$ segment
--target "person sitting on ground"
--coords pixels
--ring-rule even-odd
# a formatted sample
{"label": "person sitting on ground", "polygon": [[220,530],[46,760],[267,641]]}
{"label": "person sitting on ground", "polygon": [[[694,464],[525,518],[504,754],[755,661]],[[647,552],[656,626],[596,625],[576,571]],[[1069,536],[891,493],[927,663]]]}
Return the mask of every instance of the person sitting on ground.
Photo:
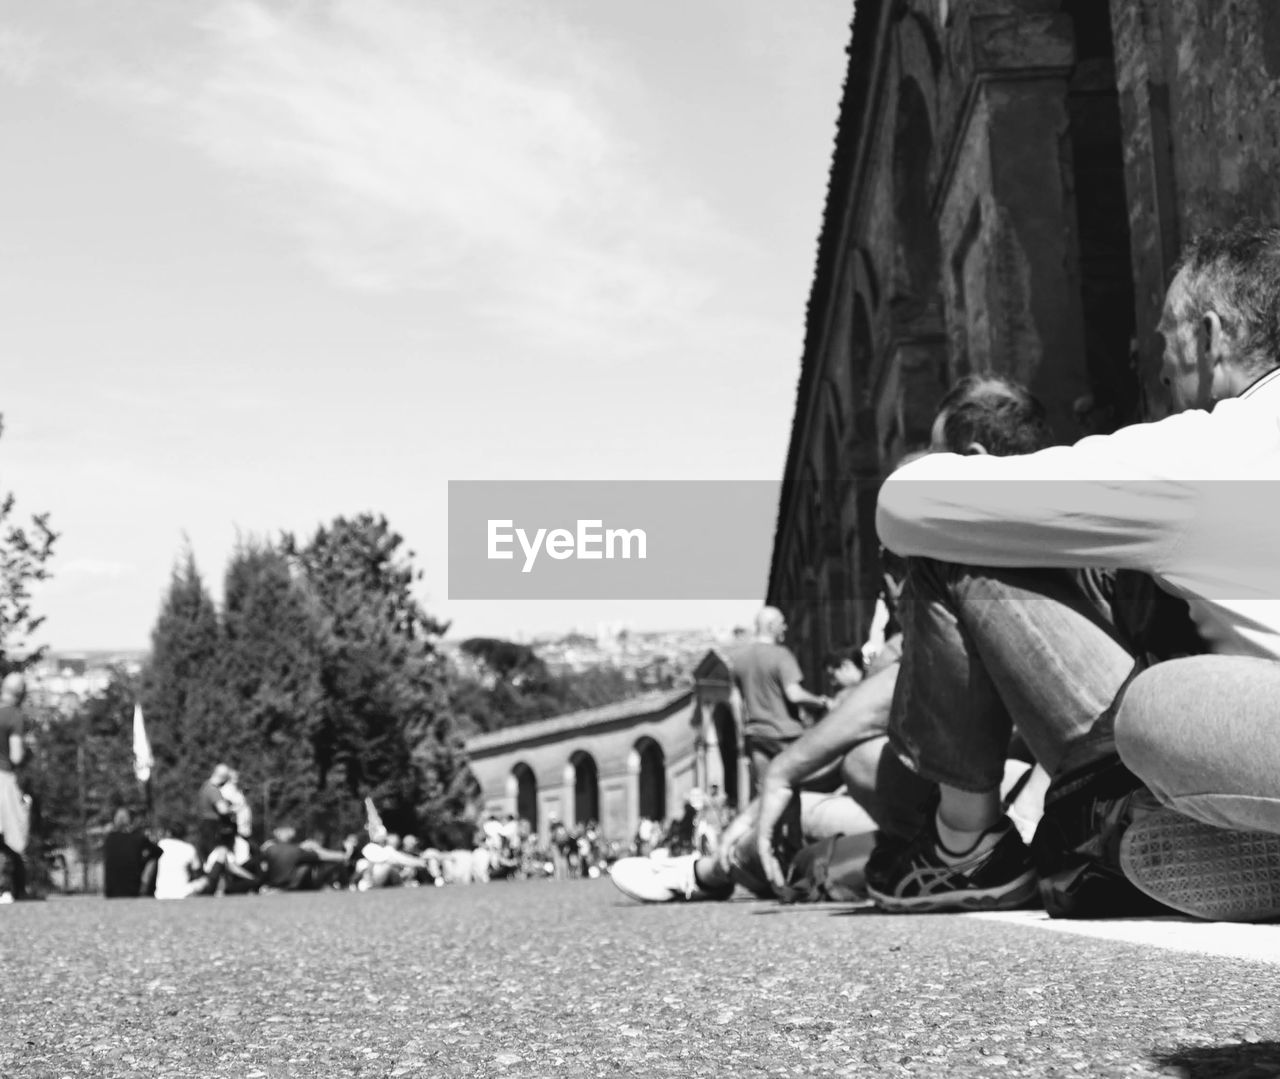
{"label": "person sitting on ground", "polygon": [[401,837],[395,833],[388,833],[382,843],[368,842],[361,850],[361,858],[357,864],[355,884],[358,890],[364,891],[373,888],[397,886],[404,882],[403,870],[408,869],[416,870],[428,868],[426,861],[419,857],[407,854],[401,850]]}
{"label": "person sitting on ground", "polygon": [[165,835],[159,842],[160,853],[157,864],[155,898],[167,900],[214,894],[225,869],[227,847],[216,847],[204,862],[200,858],[197,848],[187,841],[187,829],[184,823],[174,822],[168,828]]}
{"label": "person sitting on ground", "polygon": [[[940,784],[939,810],[904,851],[891,852],[868,873],[871,894],[886,910],[907,911],[1016,906],[1033,894],[1037,883],[1028,850],[1001,811],[997,785],[1012,723],[1051,775],[1068,750],[1113,715],[1119,756],[1165,807],[1132,823],[1120,843],[1120,865],[1133,884],[1168,906],[1200,917],[1246,919],[1280,917],[1280,746],[1274,735],[1280,709],[1280,578],[1275,555],[1280,535],[1271,484],[1280,470],[1280,229],[1247,224],[1205,235],[1190,245],[1169,288],[1160,327],[1165,339],[1164,377],[1178,414],[1019,458],[931,455],[890,476],[880,494],[876,523],[883,543],[908,559],[908,595],[903,605],[906,650],[889,732],[895,748],[920,774]],[[1164,590],[1184,599],[1209,653],[1140,667],[1072,569],[1110,566],[1150,574]]]}
{"label": "person sitting on ground", "polygon": [[[794,740],[767,764],[759,797],[725,830],[716,856],[672,863],[628,859],[614,868],[613,879],[623,892],[645,901],[729,897],[735,881],[759,897],[786,893],[786,868],[774,851],[783,817],[790,813],[787,859],[795,855],[802,844],[847,837],[841,863],[849,866],[850,884],[844,898],[863,892],[862,871],[877,831],[901,844],[921,827],[934,786],[908,770],[888,748],[888,729],[902,649],[900,632],[883,641],[865,675],[817,725]],[[960,380],[940,404],[932,433],[932,448],[970,453],[1018,454],[1031,452],[1047,445],[1051,438],[1042,405],[1022,385],[994,376],[970,376]],[[897,626],[894,614],[905,567],[888,555],[883,593],[890,615],[886,624]],[[801,790],[807,777],[836,768],[846,785],[841,795]]]}
{"label": "person sitting on ground", "polygon": [[263,883],[265,889],[288,891],[312,891],[340,884],[348,853],[341,850],[329,850],[312,840],[296,842],[297,830],[291,826],[284,825],[274,829],[273,837],[261,847],[261,857],[264,868]]}
{"label": "person sitting on ground", "polygon": [[[104,894],[106,898],[133,898],[148,894],[143,886],[149,864],[159,858],[162,850],[142,830],[134,827],[128,808],[121,807],[115,812],[112,829],[103,837],[103,860]],[[154,869],[150,875],[154,882]]]}
{"label": "person sitting on ground", "polygon": [[[763,872],[777,890],[785,885],[785,871],[761,836],[772,834],[792,798],[792,791],[814,770],[829,766],[833,758],[839,759],[846,791],[873,819],[884,848],[903,844],[921,829],[935,785],[908,769],[889,745],[890,714],[899,677],[903,638],[898,618],[907,565],[890,551],[881,550],[883,581],[877,607],[880,638],[864,678],[821,723],[772,762],[762,787],[756,827]],[[941,401],[931,429],[930,452],[1003,457],[1025,455],[1050,446],[1052,439],[1043,404],[1022,385],[999,376],[972,375],[961,378]],[[852,868],[853,890],[861,888],[859,857],[870,852],[845,843],[841,861]],[[914,453],[905,457],[899,468],[926,454]]]}

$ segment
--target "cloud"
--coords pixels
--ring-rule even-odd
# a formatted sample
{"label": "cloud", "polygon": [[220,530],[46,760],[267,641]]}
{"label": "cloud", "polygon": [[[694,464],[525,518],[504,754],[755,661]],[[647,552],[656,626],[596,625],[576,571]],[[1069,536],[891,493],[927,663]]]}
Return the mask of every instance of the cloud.
{"label": "cloud", "polygon": [[147,50],[121,41],[115,54],[80,65],[75,76],[83,91],[143,113],[239,179],[258,214],[296,237],[312,264],[341,287],[378,292],[413,290],[482,318],[535,327],[542,339],[625,341],[621,328],[676,326],[695,315],[715,287],[712,266],[735,243],[703,201],[665,181],[657,162],[626,138],[625,111],[644,99],[640,81],[610,49],[539,5],[362,0],[270,5],[253,0],[220,0],[168,50],[153,44],[178,32],[169,24],[186,6],[142,5],[153,46]]}

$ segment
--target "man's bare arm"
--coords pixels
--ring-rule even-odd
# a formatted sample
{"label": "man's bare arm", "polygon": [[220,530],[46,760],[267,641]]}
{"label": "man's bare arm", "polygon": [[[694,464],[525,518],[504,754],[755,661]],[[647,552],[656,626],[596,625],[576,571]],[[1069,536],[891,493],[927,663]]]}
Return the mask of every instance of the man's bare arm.
{"label": "man's bare arm", "polygon": [[871,733],[868,728],[869,715],[881,716],[891,702],[899,667],[895,664],[868,677],[846,696],[819,722],[786,747],[770,762],[765,781],[792,787],[842,756]]}
{"label": "man's bare arm", "polygon": [[25,758],[26,752],[25,743],[21,734],[11,733],[9,737],[9,744],[8,748],[9,758],[14,767],[20,766]]}
{"label": "man's bare arm", "polygon": [[826,709],[829,705],[829,700],[824,697],[817,696],[806,691],[798,681],[784,687],[784,694],[790,703],[819,709]]}

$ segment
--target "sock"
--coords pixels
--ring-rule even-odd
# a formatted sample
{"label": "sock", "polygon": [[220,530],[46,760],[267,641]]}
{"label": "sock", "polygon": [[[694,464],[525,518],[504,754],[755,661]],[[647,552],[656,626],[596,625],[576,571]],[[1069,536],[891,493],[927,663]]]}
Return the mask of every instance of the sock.
{"label": "sock", "polygon": [[939,854],[943,861],[952,864],[972,857],[994,846],[1001,839],[1002,831],[994,831],[990,828],[976,831],[956,829],[947,825],[938,814],[935,818],[935,827],[939,842]]}

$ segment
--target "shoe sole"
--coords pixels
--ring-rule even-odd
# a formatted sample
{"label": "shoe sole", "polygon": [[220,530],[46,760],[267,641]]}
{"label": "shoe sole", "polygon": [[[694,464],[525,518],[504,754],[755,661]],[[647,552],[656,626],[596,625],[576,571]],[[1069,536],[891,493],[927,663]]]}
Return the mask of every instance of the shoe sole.
{"label": "shoe sole", "polygon": [[1171,810],[1162,809],[1132,824],[1120,842],[1120,865],[1128,880],[1142,892],[1171,908],[1194,917],[1216,921],[1260,921],[1280,919],[1280,834],[1237,831],[1209,826]]}
{"label": "shoe sole", "polygon": [[880,892],[873,888],[868,888],[869,895],[884,911],[891,913],[934,913],[1018,909],[1025,906],[1038,895],[1038,880],[1034,871],[1028,871],[1011,882],[992,889],[970,889],[912,897],[899,897]]}

